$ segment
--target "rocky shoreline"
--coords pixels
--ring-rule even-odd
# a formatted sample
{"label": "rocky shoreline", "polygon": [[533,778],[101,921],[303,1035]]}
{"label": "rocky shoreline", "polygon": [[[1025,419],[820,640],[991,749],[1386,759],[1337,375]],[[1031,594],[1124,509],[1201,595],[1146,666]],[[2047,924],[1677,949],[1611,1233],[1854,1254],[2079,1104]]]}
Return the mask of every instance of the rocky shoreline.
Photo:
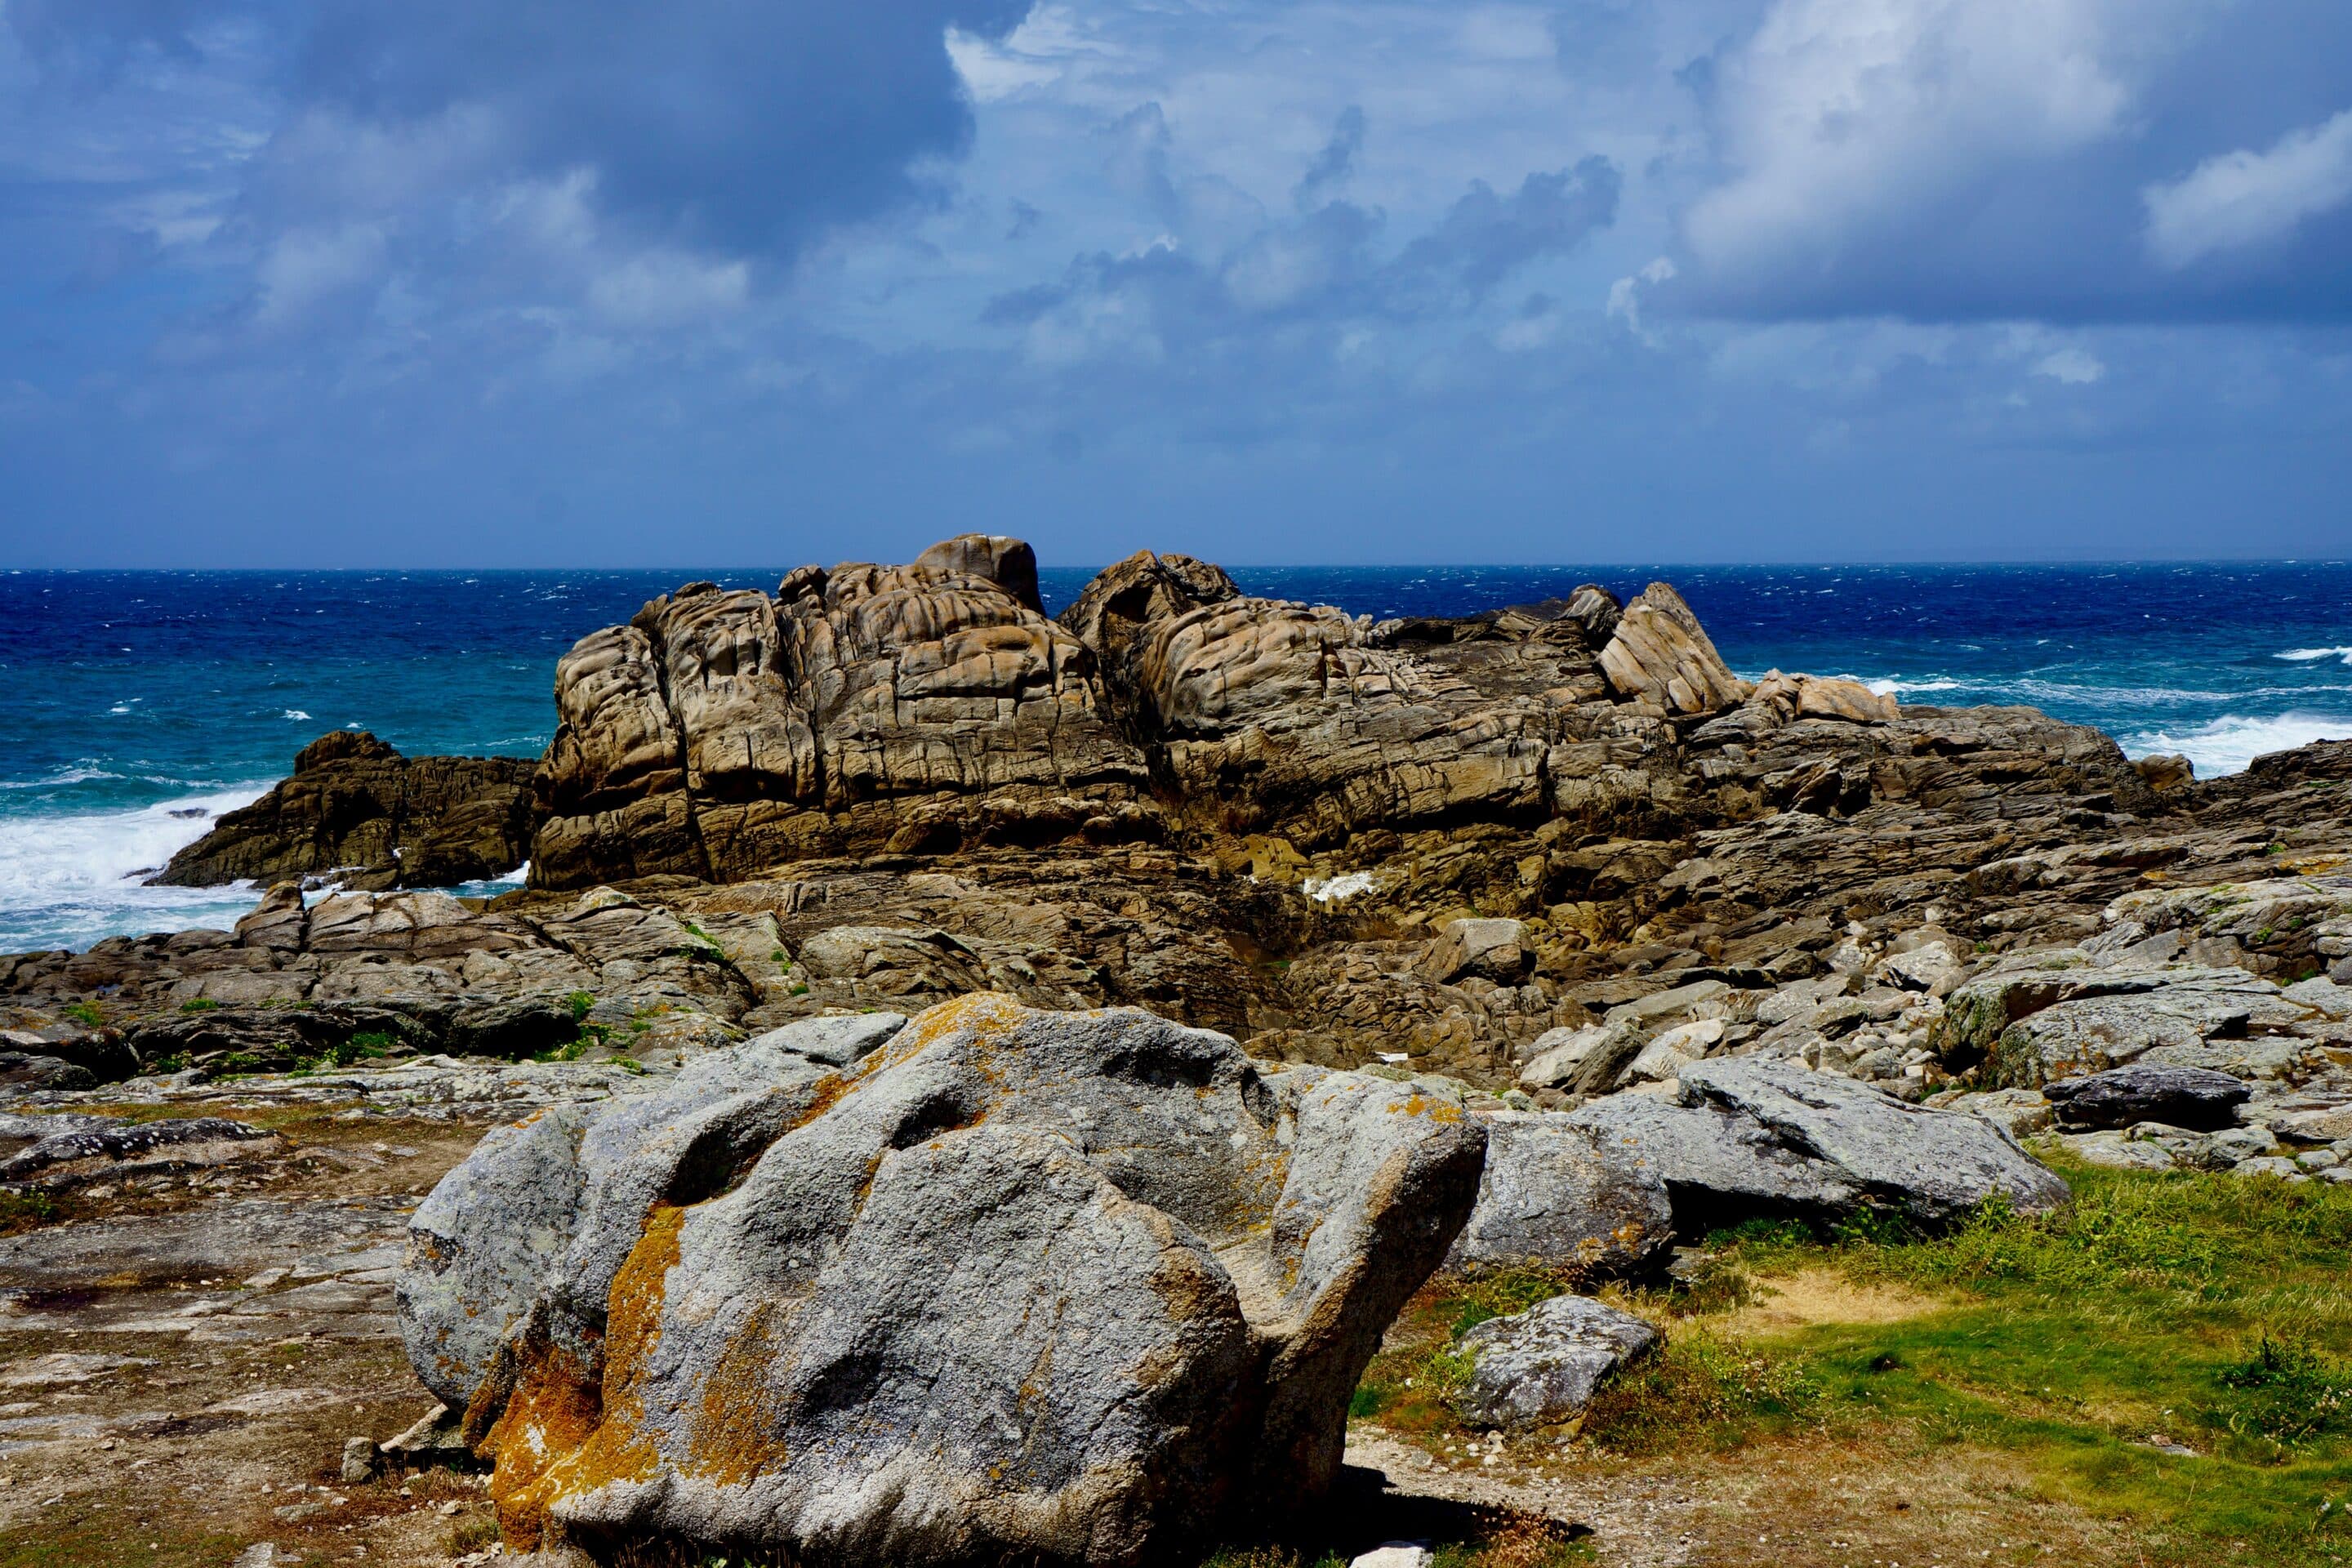
{"label": "rocky shoreline", "polygon": [[[496,1132],[408,1220],[407,1263],[350,1274],[359,1333],[386,1333],[395,1283],[412,1363],[487,1456],[508,1543],[589,1552],[642,1533],[835,1561],[1143,1561],[1333,1480],[1353,1385],[1394,1311],[1431,1273],[1536,1268],[1584,1287],[1664,1269],[1676,1244],[1740,1218],[1887,1214],[1932,1226],[1997,1198],[2026,1213],[2065,1197],[2022,1142],[2049,1134],[2094,1163],[2352,1181],[2352,742],[2314,744],[2210,783],[2030,710],[1903,707],[1842,679],[1735,677],[1670,585],[1441,620],[1382,621],[1244,595],[1213,564],[1144,552],[1104,571],[1058,619],[1044,616],[1026,545],[965,535],[902,565],[800,569],[772,595],[690,584],[579,643],[558,667],[559,734],[539,762],[405,757],[362,734],[322,737],[279,787],[173,859],[167,879],[273,883],[238,926],[0,958],[0,1192],[71,1212],[6,1244],[0,1326],[40,1322],[43,1257],[249,1193],[290,1153],[260,1122],[294,1112]],[[1579,1307],[1488,1335],[1498,1425],[1555,1422],[1642,1338]],[[998,1339],[968,1326],[1045,1300],[1122,1302],[1118,1350],[1082,1307]],[[954,1255],[990,1264],[939,1285],[924,1227],[964,1204]],[[528,887],[486,902],[429,890],[528,861]]]}

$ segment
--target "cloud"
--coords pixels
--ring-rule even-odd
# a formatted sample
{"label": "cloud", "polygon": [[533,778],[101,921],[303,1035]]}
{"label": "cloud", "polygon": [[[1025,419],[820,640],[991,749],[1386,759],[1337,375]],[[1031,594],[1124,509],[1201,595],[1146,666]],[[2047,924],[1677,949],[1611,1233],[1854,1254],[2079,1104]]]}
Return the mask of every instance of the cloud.
{"label": "cloud", "polygon": [[2053,352],[2039,359],[2032,367],[2032,374],[2070,385],[2088,385],[2100,381],[2106,374],[2106,366],[2089,352],[2078,347],[2067,347]]}
{"label": "cloud", "polygon": [[[929,198],[936,185],[924,161],[959,153],[971,135],[971,108],[945,43],[950,28],[967,37],[999,37],[1023,19],[1029,0],[875,0],[851,8],[816,4],[740,5],[725,0],[582,0],[562,6],[419,0],[389,6],[356,0],[13,0],[5,16],[29,56],[50,73],[120,72],[143,52],[199,67],[259,52],[269,60],[267,87],[283,110],[279,131],[253,165],[252,221],[316,221],[312,205],[357,181],[362,201],[404,181],[409,203],[462,201],[480,184],[559,179],[590,169],[599,218],[658,242],[772,261],[790,260],[824,232]],[[463,162],[450,163],[445,129],[458,122],[469,130]]]}
{"label": "cloud", "polygon": [[2344,205],[2352,196],[2352,109],[2318,124],[2291,132],[2264,152],[2240,150],[2209,158],[2177,183],[2148,185],[2144,194],[2147,213],[2147,243],[2154,258],[2165,268],[2183,268],[2216,253],[2276,245],[2309,219]]}
{"label": "cloud", "polygon": [[[1005,292],[989,302],[982,319],[992,325],[1024,327],[1031,362],[1066,365],[1097,356],[1150,359],[1254,332],[1269,318],[1328,326],[1361,321],[1414,323],[1458,318],[1475,310],[1509,276],[1539,260],[1569,254],[1614,220],[1622,176],[1610,161],[1595,155],[1562,171],[1532,173],[1507,196],[1477,180],[1428,229],[1385,260],[1378,254],[1386,216],[1343,201],[1329,201],[1292,219],[1265,221],[1220,254],[1197,255],[1170,235],[1124,255],[1093,252],[1074,259],[1059,281]],[[1148,190],[1156,209],[1179,208],[1167,171],[1165,122],[1153,115],[1126,117],[1118,125],[1122,147],[1134,145],[1138,123],[1150,127]],[[1549,300],[1497,334],[1508,348],[1533,347],[1528,318],[1549,315]],[[1328,145],[1309,171],[1331,163]]]}
{"label": "cloud", "polygon": [[[2352,259],[2352,224],[2332,222],[2352,190],[2352,122],[2312,123],[2352,97],[2352,11],[2305,0],[2246,8],[2223,0],[1771,0],[1759,21],[1682,72],[1706,120],[1712,168],[1675,213],[1678,282],[1650,296],[1652,309],[1767,321],[1893,315],[1916,321],[2120,321],[2343,315],[2347,300],[2338,280]],[[2273,266],[2200,274],[2191,264],[2214,255],[2265,249]]]}
{"label": "cloud", "polygon": [[1473,181],[1469,191],[1455,202],[1433,231],[1410,244],[1397,260],[1392,270],[1399,283],[1447,286],[1472,299],[1480,298],[1514,270],[1542,257],[1565,254],[1615,220],[1622,183],[1621,173],[1608,158],[1592,154],[1568,170],[1527,174],[1517,192],[1504,197],[1483,181]]}
{"label": "cloud", "polygon": [[1309,165],[1294,192],[1294,201],[1302,210],[1316,205],[1345,184],[1363,146],[1367,117],[1360,106],[1350,105],[1341,112],[1330,139]]}

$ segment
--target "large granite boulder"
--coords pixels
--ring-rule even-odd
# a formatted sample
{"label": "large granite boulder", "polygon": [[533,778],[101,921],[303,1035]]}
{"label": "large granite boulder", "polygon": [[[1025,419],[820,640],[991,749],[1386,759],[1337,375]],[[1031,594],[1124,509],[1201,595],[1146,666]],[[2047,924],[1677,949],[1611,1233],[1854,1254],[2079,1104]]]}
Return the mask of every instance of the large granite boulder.
{"label": "large granite boulder", "polygon": [[1909,1104],[1854,1079],[1758,1058],[1694,1062],[1682,1070],[1675,1098],[1626,1092],[1587,1103],[1567,1117],[1654,1170],[1668,1189],[1677,1229],[1687,1236],[1758,1216],[1838,1217],[1869,1208],[1931,1224],[1953,1221],[1998,1195],[2021,1213],[2044,1212],[2067,1201],[2067,1187],[1996,1125],[1975,1116]]}
{"label": "large granite boulder", "polygon": [[467,1406],[510,1549],[566,1543],[596,1553],[650,1537],[850,1564],[1009,1562],[1128,1563],[1195,1545],[1246,1512],[1314,1497],[1338,1472],[1349,1396],[1391,1317],[1443,1258],[1475,1200],[1486,1135],[1459,1104],[1422,1087],[1304,1068],[1265,1078],[1228,1038],[1129,1010],[1052,1015],[982,994],[929,1010],[845,1069],[849,1020],[815,1019],[701,1058],[658,1090],[597,1108],[564,1108],[495,1134],[417,1210],[398,1300],[412,1363],[445,1402]]}
{"label": "large granite boulder", "polygon": [[1696,714],[1737,705],[1748,698],[1753,689],[1729,670],[1689,605],[1669,584],[1653,583],[1625,607],[1599,658],[1612,688],[1625,699],[1650,703],[1667,713]]}
{"label": "large granite boulder", "polygon": [[176,854],[153,882],[176,886],[212,886],[247,879],[263,881],[332,872],[348,888],[444,887],[501,876],[516,869],[528,858],[534,825],[530,785],[537,763],[529,758],[407,757],[364,731],[336,731],[320,738],[295,756],[292,774],[250,805],[225,814],[204,837]]}
{"label": "large granite boulder", "polygon": [[2251,1089],[2242,1079],[2211,1069],[2135,1064],[2044,1085],[2042,1096],[2069,1127],[2121,1128],[2146,1121],[2200,1131],[2216,1131],[2236,1124],[2235,1110],[2251,1098]]}

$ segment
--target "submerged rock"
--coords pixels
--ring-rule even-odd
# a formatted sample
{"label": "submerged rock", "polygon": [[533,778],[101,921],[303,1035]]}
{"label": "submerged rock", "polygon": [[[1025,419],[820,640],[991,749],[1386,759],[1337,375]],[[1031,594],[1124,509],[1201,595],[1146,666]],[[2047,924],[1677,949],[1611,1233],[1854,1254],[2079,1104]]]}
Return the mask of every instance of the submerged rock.
{"label": "submerged rock", "polygon": [[399,1301],[413,1364],[446,1402],[469,1405],[510,1547],[668,1537],[857,1563],[1030,1560],[1121,1563],[1192,1541],[1254,1509],[1314,1496],[1337,1472],[1349,1398],[1391,1317],[1445,1254],[1475,1199],[1486,1135],[1476,1121],[1424,1087],[1303,1068],[1265,1079],[1229,1039],[1129,1010],[1045,1015],[985,994],[928,1011],[842,1074],[780,1037],[705,1057],[651,1095],[547,1115],[488,1141],[419,1208]]}

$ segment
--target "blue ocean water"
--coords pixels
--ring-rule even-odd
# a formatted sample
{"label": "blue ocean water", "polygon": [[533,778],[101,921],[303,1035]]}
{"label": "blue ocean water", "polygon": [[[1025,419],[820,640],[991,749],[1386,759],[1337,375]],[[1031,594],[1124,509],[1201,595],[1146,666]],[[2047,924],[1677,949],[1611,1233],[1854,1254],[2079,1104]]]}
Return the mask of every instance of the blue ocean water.
{"label": "blue ocean water", "polygon": [[[139,881],[221,812],[252,798],[286,772],[296,750],[329,728],[361,725],[408,752],[537,754],[551,736],[554,661],[581,635],[631,616],[645,599],[694,577],[772,588],[781,568],[611,573],[0,573],[0,952],[88,943],[105,935],[228,922],[251,905],[249,889],[147,889]],[[1248,591],[1376,615],[1458,614],[1557,595],[1595,580],[1627,596],[1658,576],[1677,584],[1735,668],[1751,677],[1773,667],[1855,677],[1916,703],[2027,703],[2113,732],[2130,752],[2186,752],[2204,776],[2242,769],[2258,753],[2352,731],[2352,563],[2076,566],[1237,568]],[[1063,568],[1042,574],[1049,609],[1068,603],[1091,573]]]}

